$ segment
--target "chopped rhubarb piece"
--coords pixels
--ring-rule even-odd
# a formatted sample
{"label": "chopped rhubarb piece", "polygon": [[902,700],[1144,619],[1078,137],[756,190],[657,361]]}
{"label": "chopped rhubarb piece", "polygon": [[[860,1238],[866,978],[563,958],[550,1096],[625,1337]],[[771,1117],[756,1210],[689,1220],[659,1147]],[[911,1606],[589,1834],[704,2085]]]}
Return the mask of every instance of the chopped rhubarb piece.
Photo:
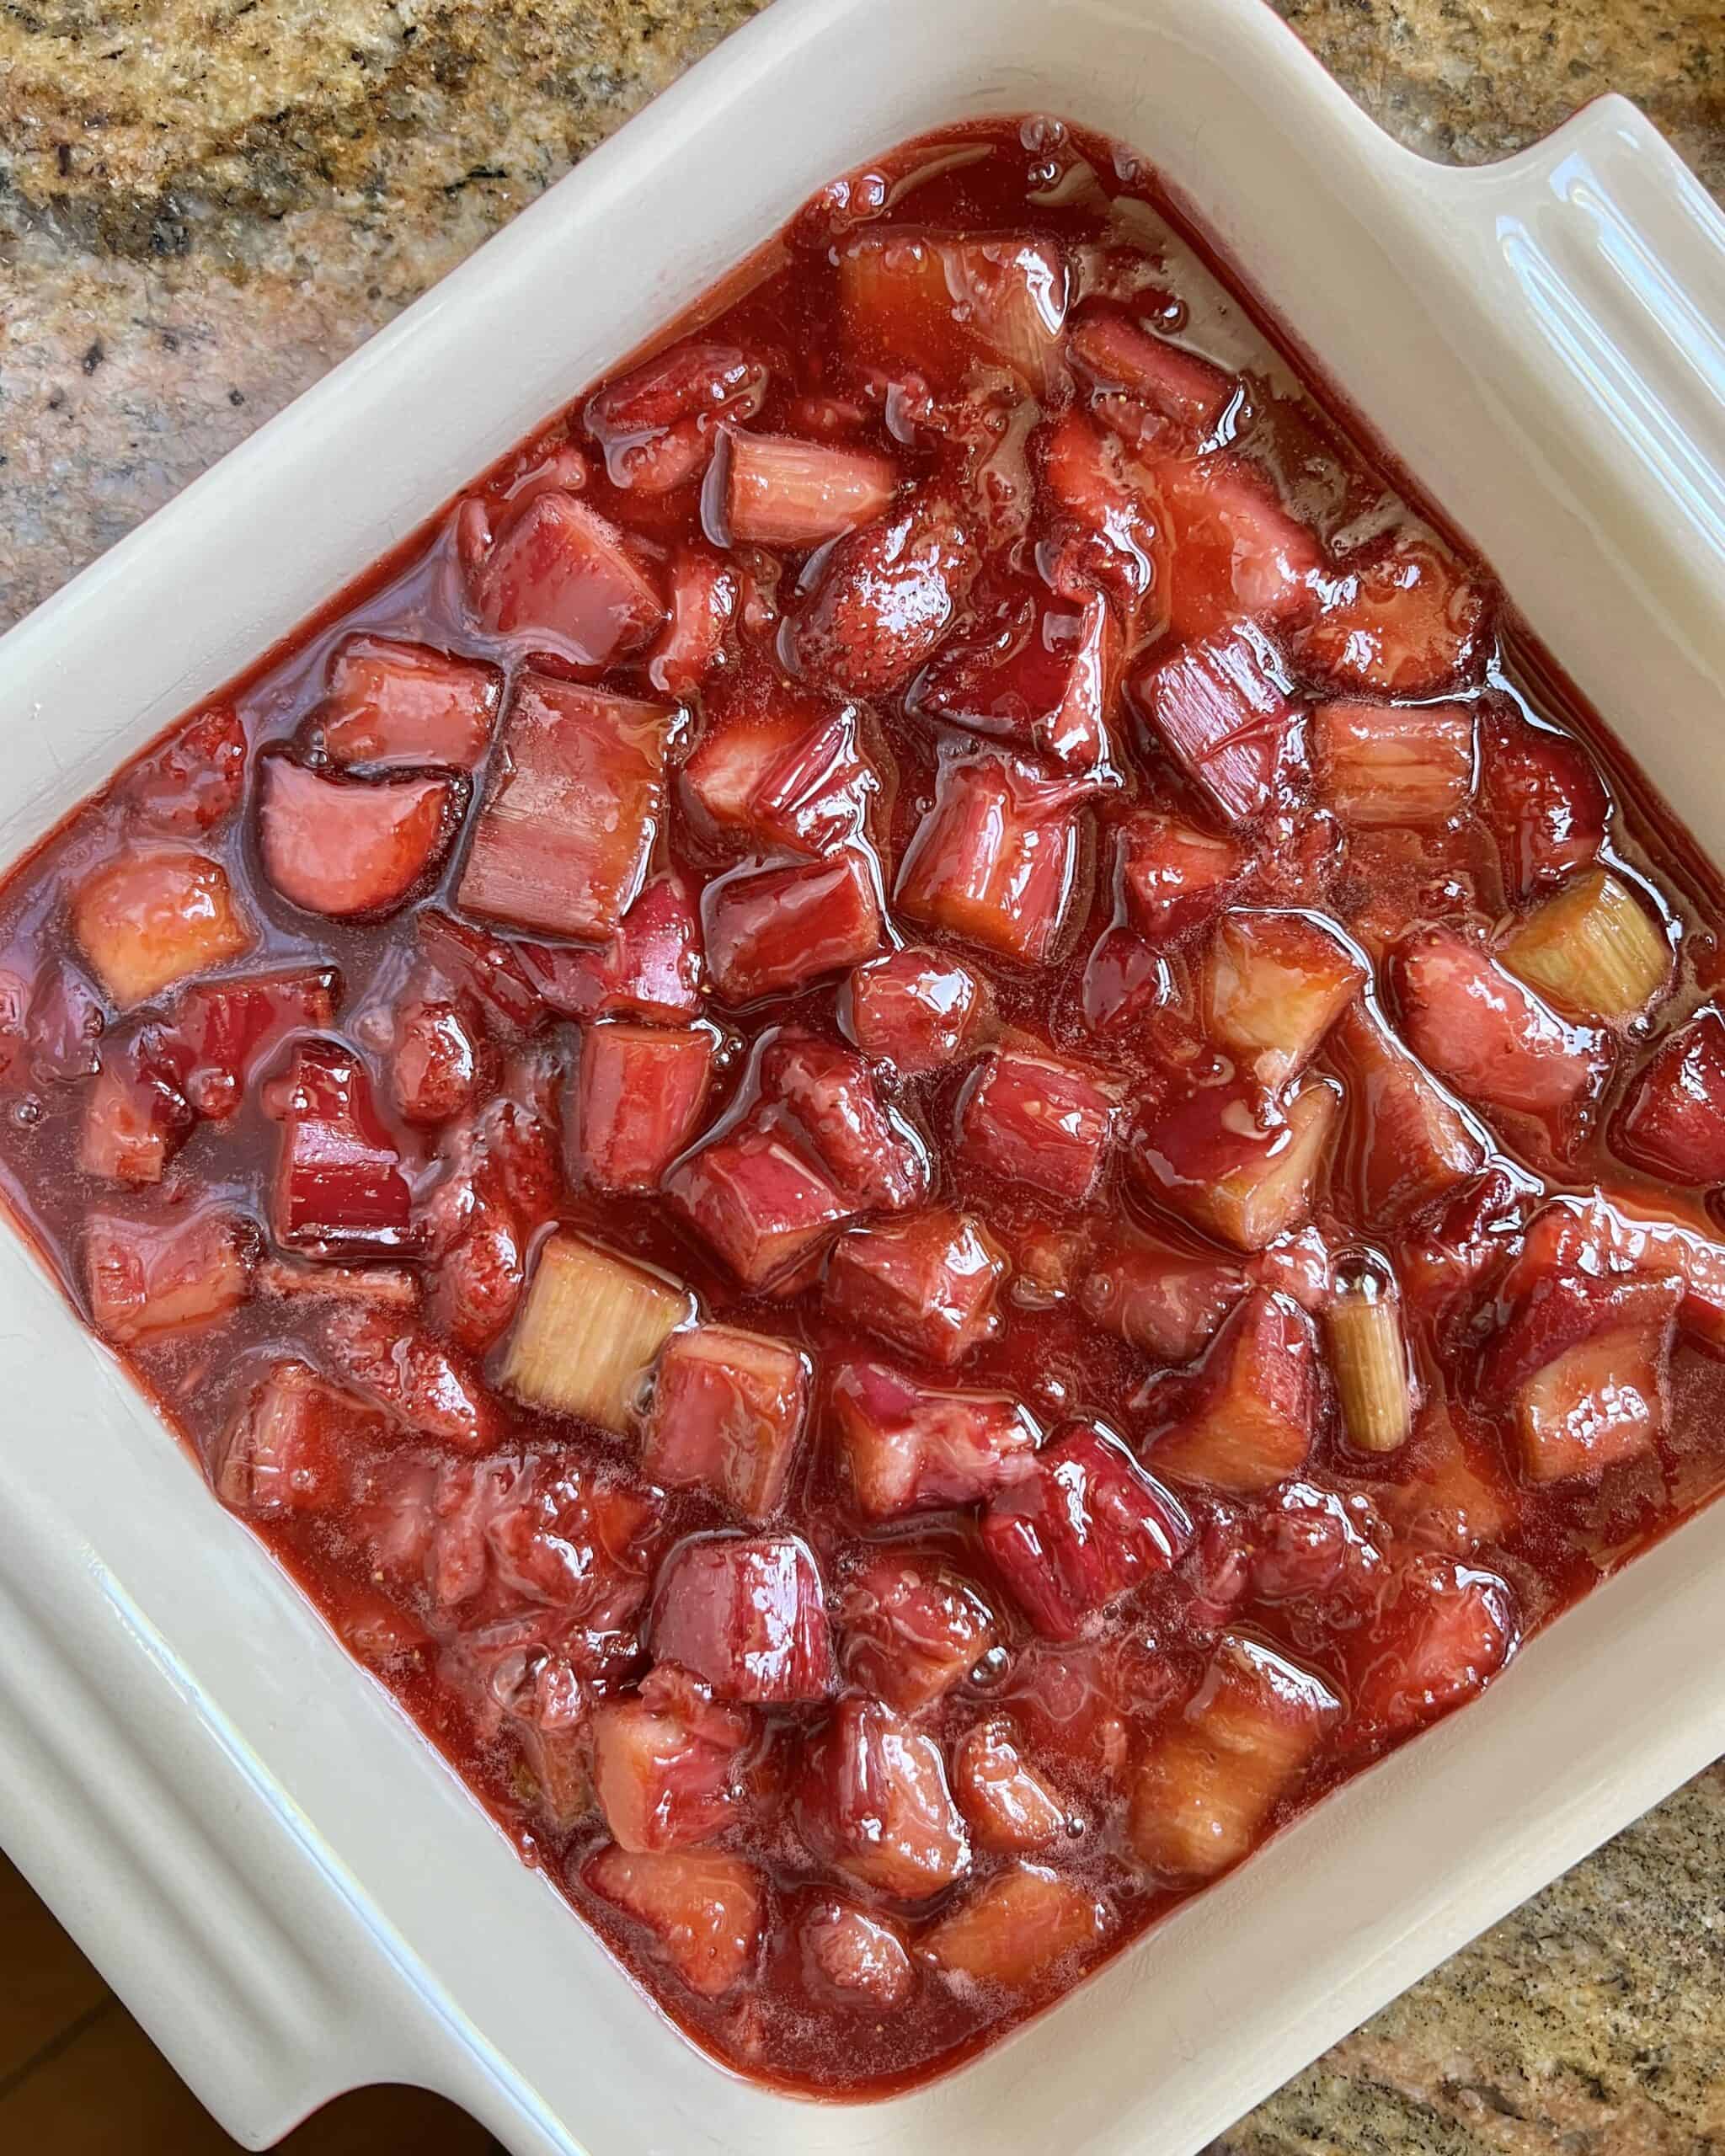
{"label": "chopped rhubarb piece", "polygon": [[1108,1906],[1092,1890],[1045,1866],[1017,1863],[992,1876],[923,1936],[918,1951],[943,1974],[1016,1990],[1042,1983],[1056,1969],[1099,1945],[1109,1925]]}
{"label": "chopped rhubarb piece", "polygon": [[1251,1086],[1214,1084],[1196,1087],[1156,1113],[1137,1132],[1130,1158],[1147,1193],[1239,1251],[1258,1251],[1309,1219],[1340,1103],[1339,1090],[1327,1081],[1309,1078],[1284,1104]]}
{"label": "chopped rhubarb piece", "polygon": [[1611,806],[1599,771],[1584,747],[1576,739],[1509,714],[1493,714],[1482,727],[1481,804],[1498,841],[1506,884],[1513,895],[1525,899],[1595,860],[1604,843]]}
{"label": "chopped rhubarb piece", "polygon": [[1399,1484],[1374,1492],[1378,1502],[1411,1546],[1453,1556],[1468,1556],[1483,1544],[1500,1540],[1516,1517],[1516,1506],[1495,1463],[1489,1469],[1464,1442],[1444,1400],[1435,1399],[1420,1416],[1413,1440],[1396,1462]]}
{"label": "chopped rhubarb piece", "polygon": [[481,1078],[480,1049],[456,1004],[414,999],[398,1012],[390,1058],[391,1087],[398,1112],[408,1123],[432,1127],[448,1121],[473,1106]]}
{"label": "chopped rhubarb piece", "polygon": [[651,878],[623,917],[616,934],[601,948],[524,942],[516,947],[520,967],[549,1008],[562,1016],[580,1019],[613,1015],[671,1024],[699,1015],[703,995],[700,921],[683,878],[673,870]]}
{"label": "chopped rhubarb piece", "polygon": [[328,696],[316,723],[323,752],[336,765],[434,766],[472,771],[483,757],[498,713],[501,684],[497,670],[478,662],[453,657],[425,646],[363,634],[347,639],[337,651],[328,676]]}
{"label": "chopped rhubarb piece", "polygon": [[1506,968],[1545,995],[1558,1008],[1588,1019],[1610,1022],[1640,1017],[1664,986],[1672,971],[1672,953],[1663,921],[1657,924],[1623,878],[1601,869],[1578,875],[1522,919],[1498,943],[1498,954]]}
{"label": "chopped rhubarb piece", "polygon": [[179,1085],[199,1117],[218,1120],[230,1117],[243,1104],[256,1078],[266,1069],[284,1043],[297,1032],[326,1030],[333,1021],[340,976],[328,967],[191,985],[175,1000],[165,1038]]}
{"label": "chopped rhubarb piece", "polygon": [[601,668],[646,640],[664,618],[665,605],[615,527],[580,501],[560,490],[537,493],[506,523],[473,576],[473,595],[479,619],[489,631],[531,638],[541,648],[548,644],[577,666]]}
{"label": "chopped rhubarb piece", "polygon": [[810,1384],[810,1359],[790,1344],[729,1326],[703,1325],[672,1335],[661,1356],[642,1438],[642,1470],[654,1481],[667,1487],[702,1486],[753,1520],[769,1519],[782,1501],[804,1424]]}
{"label": "chopped rhubarb piece", "polygon": [[1200,1369],[1197,1401],[1185,1417],[1156,1440],[1151,1457],[1158,1471],[1178,1481],[1192,1481],[1242,1495],[1256,1495],[1297,1474],[1306,1463],[1314,1436],[1318,1404],[1316,1338],[1309,1315],[1284,1294],[1253,1289],[1217,1334]]}
{"label": "chopped rhubarb piece", "polygon": [[1607,1066],[1607,1049],[1597,1028],[1566,1021],[1481,948],[1450,930],[1433,930],[1414,938],[1399,953],[1400,1001],[1407,1043],[1420,1058],[1471,1100],[1537,1115],[1560,1115],[1580,1104],[1598,1088]]}
{"label": "chopped rhubarb piece", "polygon": [[704,736],[684,767],[683,787],[702,819],[717,833],[760,846],[820,854],[862,835],[871,801],[879,790],[879,778],[858,739],[858,714],[852,706],[824,713],[807,702],[744,707],[729,715]]}
{"label": "chopped rhubarb piece", "polygon": [[1348,1113],[1339,1151],[1369,1219],[1391,1221],[1402,1219],[1484,1167],[1486,1147],[1477,1130],[1372,1010],[1358,1002],[1343,1012],[1329,1035],[1327,1053],[1343,1080]]}
{"label": "chopped rhubarb piece", "polygon": [[746,420],[758,413],[768,387],[768,370],[734,346],[686,339],[595,392],[585,408],[584,422],[604,451],[608,477],[617,488],[657,494],[686,483],[707,467],[722,422]]}
{"label": "chopped rhubarb piece", "polygon": [[489,1029],[509,1035],[533,1027],[543,1016],[546,1006],[523,963],[526,946],[519,947],[432,908],[419,911],[415,924],[421,951],[433,972],[460,999],[475,1006]]}
{"label": "chopped rhubarb piece", "polygon": [[907,947],[857,969],[849,980],[843,1016],[849,1033],[866,1055],[887,1060],[904,1076],[913,1076],[944,1067],[959,1059],[981,1021],[986,993],[983,983],[965,965],[921,947]]}
{"label": "chopped rhubarb piece", "polygon": [[722,1533],[689,1536],[672,1552],[660,1572],[650,1625],[651,1650],[658,1662],[679,1663],[707,1682],[718,1699],[737,1703],[788,1706],[821,1701],[832,1694],[836,1676],[820,1572],[809,1545],[793,1534],[740,1536]]}
{"label": "chopped rhubarb piece", "polygon": [[846,1903],[823,1900],[805,1918],[799,1934],[804,1982],[820,2000],[872,2013],[888,2012],[903,2004],[915,1988],[915,1971],[899,1931],[885,1919]]}
{"label": "chopped rhubarb piece", "polygon": [[943,762],[934,806],[920,824],[905,855],[897,885],[896,901],[909,916],[980,945],[997,955],[1023,964],[1043,964],[1054,955],[1074,899],[1081,857],[1081,813],[1073,781],[1051,781],[1017,758],[992,754]]}
{"label": "chopped rhubarb piece", "polygon": [[254,1282],[257,1294],[292,1303],[307,1299],[356,1303],[400,1314],[417,1312],[421,1299],[416,1276],[402,1267],[386,1266],[345,1267],[268,1258],[259,1264]]}
{"label": "chopped rhubarb piece", "polygon": [[955,1110],[959,1157],[969,1165],[1028,1186],[1058,1199],[1077,1204],[1090,1198],[1098,1183],[1117,1113],[1117,1104],[1104,1084],[1084,1068],[1063,1059],[1003,1049],[992,1052],[968,1083]]}
{"label": "chopped rhubarb piece", "polygon": [[879,1703],[852,1695],[841,1700],[806,1747],[796,1794],[797,1818],[803,1838],[812,1853],[866,1886],[902,1902],[921,1901],[944,1889],[969,1870],[970,1853],[964,1824],[952,1799],[940,1746]]}
{"label": "chopped rhubarb piece", "polygon": [[1280,660],[1266,636],[1250,622],[1230,623],[1156,664],[1134,681],[1132,695],[1183,772],[1210,795],[1231,823],[1243,824],[1262,814],[1273,804],[1293,749],[1295,707]]}
{"label": "chopped rhubarb piece", "polygon": [[926,1150],[913,1129],[884,1101],[868,1062],[852,1050],[788,1027],[762,1037],[753,1075],[762,1103],[788,1110],[842,1193],[857,1206],[902,1210],[926,1197],[931,1173]]}
{"label": "chopped rhubarb piece", "polygon": [[953,504],[937,494],[917,492],[895,512],[836,541],[791,629],[790,647],[798,669],[811,680],[842,694],[877,698],[900,688],[930,656],[949,629],[976,573],[975,542]]}
{"label": "chopped rhubarb piece", "polygon": [[592,1892],[623,1911],[648,1933],[655,1955],[692,1991],[705,1999],[719,1999],[748,1979],[754,1967],[765,1915],[766,1888],[757,1868],[736,1855],[691,1850],[633,1853],[610,1844],[585,1862],[579,1877]]}
{"label": "chopped rhubarb piece", "polygon": [[1152,945],[1126,927],[1115,924],[1104,931],[1090,952],[1082,975],[1081,1008],[1086,1027],[1094,1034],[1119,1034],[1140,1025],[1172,998],[1174,980],[1167,960]]}
{"label": "chopped rhubarb piece", "polygon": [[23,1004],[22,1022],[10,1021],[17,1029],[7,1059],[26,1065],[30,1079],[38,1085],[50,1085],[95,1075],[102,1065],[100,1045],[108,1017],[100,997],[90,980],[76,966],[65,962],[45,965],[30,986],[8,974],[0,978],[13,988],[8,1002],[12,1011]]}
{"label": "chopped rhubarb piece", "polygon": [[1326,1337],[1346,1437],[1356,1449],[1378,1455],[1395,1451],[1407,1441],[1413,1429],[1415,1396],[1402,1320],[1401,1299],[1393,1275],[1375,1266],[1359,1268],[1341,1281],[1325,1315]]}
{"label": "chopped rhubarb piece", "polygon": [[572,1136],[575,1168],[593,1188],[609,1193],[652,1191],[698,1129],[713,1073],[716,1037],[704,1027],[671,1030],[613,1021],[585,1029],[579,1054]]}
{"label": "chopped rhubarb piece", "polygon": [[1067,305],[1067,270],[1057,247],[1051,240],[1027,237],[949,237],[903,228],[854,237],[839,251],[839,303],[846,344],[857,358],[882,365],[910,365],[940,392],[962,389],[976,366],[1005,367],[1033,392],[1046,389],[1056,365]]}
{"label": "chopped rhubarb piece", "polygon": [[678,547],[672,559],[670,619],[644,664],[649,684],[660,694],[680,700],[692,696],[720,664],[724,655],[726,638],[737,613],[740,595],[739,574],[730,563],[707,546],[691,544]]}
{"label": "chopped rhubarb piece", "polygon": [[1076,1831],[1076,1822],[1055,1791],[1025,1758],[1008,1725],[985,1723],[972,1727],[959,1742],[953,1754],[952,1777],[955,1796],[977,1846],[992,1853],[1028,1854],[1061,1844]]}
{"label": "chopped rhubarb piece", "polygon": [[78,1166],[85,1174],[139,1188],[160,1182],[168,1161],[190,1134],[194,1112],[174,1081],[174,1067],[157,1028],[148,1028],[124,1049],[110,1049],[103,1056],[101,1070],[86,1097],[77,1156]]}
{"label": "chopped rhubarb piece", "polygon": [[451,780],[412,777],[369,782],[323,776],[275,755],[265,760],[259,808],[259,846],[270,882],[291,902],[306,910],[339,918],[379,914],[398,905],[426,874],[446,846],[452,829],[457,796]]}
{"label": "chopped rhubarb piece", "polygon": [[135,849],[83,879],[72,899],[72,924],[79,947],[110,1001],[123,1009],[148,1000],[189,975],[211,970],[250,950],[255,941],[255,928],[232,889],[226,870],[209,857],[179,848],[151,846]]}
{"label": "chopped rhubarb piece", "polygon": [[427,1331],[403,1321],[398,1313],[375,1302],[355,1299],[338,1303],[323,1326],[323,1342],[331,1368],[412,1433],[474,1454],[492,1449],[501,1434],[501,1418],[476,1375],[460,1356]]}
{"label": "chopped rhubarb piece", "polygon": [[594,1789],[611,1833],[620,1849],[638,1853],[676,1849],[712,1838],[735,1806],[740,1760],[755,1732],[748,1714],[713,1702],[705,1687],[681,1670],[667,1665],[650,1672],[636,1696],[600,1705],[591,1713]]}
{"label": "chopped rhubarb piece", "polygon": [[882,1363],[858,1361],[841,1364],[832,1381],[832,1405],[853,1499],[864,1516],[877,1522],[920,1511],[967,1504],[1033,1475],[1040,1431],[1025,1407],[1003,1395],[941,1390],[920,1383]]}
{"label": "chopped rhubarb piece", "polygon": [[1157,810],[1137,810],[1118,827],[1118,889],[1127,919],[1136,931],[1160,946],[1180,941],[1209,921],[1232,896],[1248,866],[1242,847],[1235,837],[1206,833]]}
{"label": "chopped rhubarb piece", "polygon": [[238,1307],[249,1296],[256,1252],[256,1233],[242,1217],[227,1210],[203,1209],[159,1225],[96,1214],[89,1221],[85,1239],[85,1275],[93,1323],[108,1337],[122,1346],[207,1324]]}
{"label": "chopped rhubarb piece", "polygon": [[907,1219],[854,1230],[840,1238],[829,1264],[825,1287],[825,1305],[835,1315],[943,1368],[953,1368],[976,1346],[999,1331],[996,1295],[1006,1271],[1005,1254],[977,1219],[949,1209],[937,1209]]}
{"label": "chopped rhubarb piece", "polygon": [[1225,452],[1156,467],[1155,476],[1166,515],[1167,600],[1172,632],[1186,643],[1210,638],[1241,616],[1279,623],[1302,616],[1316,608],[1323,563],[1317,536],[1284,506],[1268,473],[1241,456]]}
{"label": "chopped rhubarb piece", "polygon": [[1046,486],[1064,520],[1076,528],[1076,561],[1071,574],[1057,563],[1051,574],[1057,587],[1071,596],[1087,595],[1086,584],[1099,583],[1130,605],[1142,598],[1156,579],[1157,525],[1147,474],[1125,457],[1119,442],[1096,429],[1077,409],[1070,409],[1055,424],[1045,444],[1043,465]]}
{"label": "chopped rhubarb piece", "polygon": [[336,1041],[302,1042],[270,1108],[284,1125],[275,1188],[274,1219],[276,1240],[291,1247],[335,1256],[355,1251],[399,1249],[413,1241],[412,1193],[399,1154],[377,1118],[365,1070],[352,1052]]}
{"label": "chopped rhubarb piece", "polygon": [[1450,686],[1471,671],[1482,646],[1487,606],[1484,595],[1455,562],[1429,542],[1401,538],[1375,559],[1341,578],[1318,617],[1304,630],[1299,642],[1301,664],[1343,690],[1370,696],[1424,696]]}
{"label": "chopped rhubarb piece", "polygon": [[873,860],[858,851],[846,851],[833,860],[784,867],[740,867],[714,879],[702,894],[706,948],[715,989],[730,1004],[744,1004],[770,994],[789,991],[874,956],[884,942],[884,923]]}
{"label": "chopped rhubarb piece", "polygon": [[1091,1424],[1074,1424],[1037,1455],[1029,1476],[991,1497],[981,1524],[983,1545],[1039,1632],[1053,1640],[1075,1637],[1091,1616],[1176,1562],[1191,1540],[1191,1524],[1178,1501],[1141,1467],[1118,1439]]}
{"label": "chopped rhubarb piece", "polygon": [[644,1379],[669,1337],[693,1315],[693,1299],[685,1289],[574,1234],[559,1233],[542,1246],[497,1380],[505,1390],[543,1412],[579,1417],[619,1435],[627,1434]]}
{"label": "chopped rhubarb piece", "polygon": [[843,1634],[842,1658],[846,1676],[902,1714],[911,1715],[942,1698],[988,1656],[999,1637],[996,1620],[978,1593],[937,1560],[883,1550],[871,1556],[847,1588],[839,1613]]}
{"label": "chopped rhubarb piece", "polygon": [[1414,1557],[1396,1574],[1371,1625],[1355,1635],[1352,1686],[1355,1714],[1389,1735],[1401,1735],[1439,1717],[1482,1689],[1504,1663],[1517,1641],[1520,1625],[1514,1593],[1504,1580],[1489,1571],[1429,1555]]}
{"label": "chopped rhubarb piece", "polygon": [[385,1436],[384,1419],[366,1403],[324,1380],[302,1362],[284,1358],[253,1389],[223,1434],[211,1469],[214,1487],[222,1501],[232,1508],[267,1517],[289,1512],[324,1512],[341,1502],[345,1493],[344,1454],[351,1444],[370,1449]]}
{"label": "chopped rhubarb piece", "polygon": [[238,806],[243,786],[247,755],[246,736],[236,710],[222,703],[190,719],[133,768],[125,790],[136,822],[165,836],[195,837],[216,827]]}
{"label": "chopped rhubarb piece", "polygon": [[766,1289],[794,1270],[855,1214],[856,1206],[841,1195],[826,1173],[772,1132],[744,1123],[706,1143],[680,1162],[664,1186],[676,1209],[721,1256],[739,1279],[753,1289]]}
{"label": "chopped rhubarb piece", "polygon": [[1087,1316],[1160,1364],[1183,1363],[1195,1357],[1215,1335],[1231,1307],[1240,1299],[1247,1284],[1244,1275],[1234,1266],[1176,1249],[1140,1235],[1124,1230],[1116,1233],[1090,1262],[1079,1289],[1081,1305]]}
{"label": "chopped rhubarb piece", "polygon": [[1212,1038],[1236,1054],[1263,1084],[1277,1087],[1305,1067],[1334,1022],[1368,978],[1365,965],[1334,931],[1303,912],[1239,912],[1224,915],[1207,956],[1200,990],[1206,1024]]}
{"label": "chopped rhubarb piece", "polygon": [[1341,1711],[1340,1703],[1322,1678],[1254,1640],[1226,1634],[1197,1694],[1184,1708],[1156,1722],[1133,1789],[1130,1822],[1131,1844],[1139,1859],[1158,1880],[1186,1885],[1213,1876],[1242,1860],[1258,1840],[1278,1803],[1293,1792]]}
{"label": "chopped rhubarb piece", "polygon": [[1322,798],[1346,825],[1360,829],[1422,825],[1443,822],[1461,809],[1472,788],[1474,765],[1473,720],[1466,706],[1452,704],[1402,707],[1362,702],[1325,703],[1311,714],[1309,739]]}
{"label": "chopped rhubarb piece", "polygon": [[1651,1172],[1682,1183],[1708,1184],[1725,1181],[1725,1017],[1709,1006],[1661,1043],[1635,1079],[1613,1126],[1613,1143],[1626,1159]]}
{"label": "chopped rhubarb piece", "polygon": [[1113,762],[1109,724],[1119,669],[1120,637],[1107,600],[1093,595],[1078,611],[1054,602],[1040,590],[1023,595],[982,624],[979,633],[945,647],[918,676],[907,701],[916,715],[1006,740],[1023,750],[1039,752],[1077,774],[1104,778]]}
{"label": "chopped rhubarb piece", "polygon": [[1205,446],[1215,435],[1226,414],[1243,396],[1242,382],[1211,361],[1138,324],[1123,310],[1106,303],[1088,303],[1072,327],[1069,340],[1073,360],[1097,387],[1124,394]]}
{"label": "chopped rhubarb piece", "polygon": [[719,461],[724,536],[731,542],[796,548],[814,547],[877,518],[886,510],[896,489],[899,475],[889,459],[873,452],[789,437],[768,437],[729,430]]}
{"label": "chopped rhubarb piece", "polygon": [[1546,1482],[1598,1471],[1650,1450],[1664,1432],[1669,1412],[1669,1367],[1672,1340],[1685,1287],[1678,1277],[1606,1276],[1559,1271],[1538,1279],[1492,1346],[1482,1374],[1487,1400],[1512,1402],[1523,1472],[1533,1482]]}
{"label": "chopped rhubarb piece", "polygon": [[518,684],[494,776],[474,832],[457,896],[462,907],[489,918],[596,942],[613,936],[641,889],[663,808],[665,757],[678,715],[674,708],[530,674]]}

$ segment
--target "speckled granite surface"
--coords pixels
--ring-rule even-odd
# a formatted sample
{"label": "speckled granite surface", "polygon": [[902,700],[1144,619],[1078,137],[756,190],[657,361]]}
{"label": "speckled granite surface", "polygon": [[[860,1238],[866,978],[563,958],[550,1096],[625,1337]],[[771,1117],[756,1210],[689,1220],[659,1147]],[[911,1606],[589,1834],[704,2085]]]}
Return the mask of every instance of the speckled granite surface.
{"label": "speckled granite surface", "polygon": [[[756,11],[751,0],[0,0],[0,625],[18,616],[391,317],[718,38]],[[1725,1768],[1716,1767],[1406,1995],[1224,2137],[1213,2156],[1716,2156],[1725,2148]],[[1725,196],[1725,5],[1668,0],[1279,0],[1283,13],[1374,115],[1418,149],[1471,162],[1507,154],[1607,88],[1635,96],[1717,192]]]}

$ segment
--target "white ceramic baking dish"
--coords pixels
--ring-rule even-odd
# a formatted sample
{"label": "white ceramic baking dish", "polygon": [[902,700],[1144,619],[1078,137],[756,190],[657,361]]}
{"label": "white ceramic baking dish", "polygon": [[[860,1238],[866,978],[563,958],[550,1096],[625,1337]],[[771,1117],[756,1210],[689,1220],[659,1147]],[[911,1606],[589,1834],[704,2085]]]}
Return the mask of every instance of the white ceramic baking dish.
{"label": "white ceramic baking dish", "polygon": [[[662,2021],[334,1640],[76,1323],[19,1241],[0,1230],[0,1838],[224,2125],[262,2146],[330,2095],[365,2080],[411,2079],[447,2092],[521,2154],[990,2149],[992,2156],[1185,2156],[1392,1994],[1725,1748],[1725,1663],[1711,1650],[1725,1599],[1725,1506],[1701,1517],[1537,1641],[1487,1698],[1356,1782],[1024,2031],[943,2084],[879,2105],[814,2108],[724,2075]],[[1715,744],[1725,654],[1725,348],[1706,310],[1725,308],[1725,228],[1685,171],[1630,105],[1607,99],[1522,157],[1472,173],[1434,169],[1379,134],[1257,0],[781,0],[408,314],[13,632],[0,648],[0,858],[9,859],[177,712],[237,671],[509,445],[695,296],[832,173],[905,136],[967,115],[1030,108],[1065,114],[1139,147],[1193,205],[1273,307],[1498,569],[1532,623],[1715,852],[1725,851],[1725,762]]]}

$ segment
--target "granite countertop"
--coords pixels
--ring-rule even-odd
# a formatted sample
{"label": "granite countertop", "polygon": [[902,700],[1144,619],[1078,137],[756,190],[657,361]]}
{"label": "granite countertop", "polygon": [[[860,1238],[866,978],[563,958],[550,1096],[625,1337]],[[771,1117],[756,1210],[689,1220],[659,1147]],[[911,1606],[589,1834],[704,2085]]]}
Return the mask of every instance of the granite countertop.
{"label": "granite countertop", "polygon": [[[751,0],[11,0],[0,19],[0,626],[20,616],[412,300],[756,7]],[[1213,2156],[1348,2156],[1375,2149],[1450,2156],[1698,2156],[1725,2147],[1725,1765],[1707,1772],[1367,2024],[1219,2142]],[[1501,156],[1544,134],[1591,96],[1612,88],[1635,97],[1717,193],[1725,196],[1725,12],[1712,0],[1278,0],[1282,13],[1375,118],[1422,152],[1471,163]]]}

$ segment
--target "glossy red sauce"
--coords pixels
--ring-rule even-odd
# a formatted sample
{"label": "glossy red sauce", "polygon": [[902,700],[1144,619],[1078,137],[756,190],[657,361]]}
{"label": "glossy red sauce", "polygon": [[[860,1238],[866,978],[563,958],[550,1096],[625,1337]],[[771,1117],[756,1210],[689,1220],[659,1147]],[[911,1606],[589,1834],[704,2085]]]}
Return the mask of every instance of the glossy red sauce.
{"label": "glossy red sauce", "polygon": [[1151,174],[1126,154],[1044,120],[957,130],[824,190],[722,313],[559,418],[353,592],[82,808],[0,890],[0,1168],[16,1216],[246,1518],[510,1833],[687,2033],[733,2068],[815,2093],[878,2093],[944,2069],[1056,1995],[1322,1792],[1482,1688],[1525,1636],[1714,1493],[1723,1475],[1725,1023],[1712,1013],[1721,894],[1597,721],[1560,706],[1487,577],[1398,502],[1162,220]]}

